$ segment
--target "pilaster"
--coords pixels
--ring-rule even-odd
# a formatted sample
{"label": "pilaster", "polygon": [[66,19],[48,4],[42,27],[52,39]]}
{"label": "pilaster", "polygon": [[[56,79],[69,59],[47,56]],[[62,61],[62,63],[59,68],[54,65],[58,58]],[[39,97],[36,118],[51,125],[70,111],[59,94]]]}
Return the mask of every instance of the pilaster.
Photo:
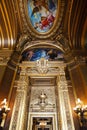
{"label": "pilaster", "polygon": [[26,121],[25,123],[26,117],[25,118],[26,114],[25,116],[26,106],[27,108],[26,103],[27,97],[28,83],[28,76],[26,74],[26,70],[23,69],[20,74],[20,77],[18,81],[16,81],[17,85],[13,87],[17,87],[16,97],[13,110],[11,121],[9,130],[24,130],[25,125]]}
{"label": "pilaster", "polygon": [[62,66],[60,69],[59,76],[57,78],[57,83],[59,98],[60,110],[61,122],[61,126],[62,128],[60,129],[65,130],[75,130],[73,120],[72,113],[71,109],[69,96],[68,91],[68,87],[67,82],[65,76],[64,68]]}

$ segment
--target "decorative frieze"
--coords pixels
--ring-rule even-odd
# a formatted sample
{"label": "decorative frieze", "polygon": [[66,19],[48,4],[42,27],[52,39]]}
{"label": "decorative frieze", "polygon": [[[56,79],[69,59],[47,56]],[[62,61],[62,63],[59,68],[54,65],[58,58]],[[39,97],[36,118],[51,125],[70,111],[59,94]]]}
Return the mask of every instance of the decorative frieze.
{"label": "decorative frieze", "polygon": [[37,68],[37,62],[24,61],[23,63],[22,61],[22,65],[21,63],[19,67],[21,68],[21,71],[20,76],[22,72],[22,76],[24,72],[25,75],[27,71],[27,75],[31,76],[35,76],[39,75],[37,76],[44,75],[46,76],[53,75],[55,76],[56,74],[56,76],[60,74],[59,73],[62,75],[66,74],[65,73],[65,72],[61,70],[64,70],[65,65],[66,66],[64,62],[63,61],[59,62],[61,61],[54,61],[56,62],[52,61],[48,61],[47,63],[49,67],[47,67],[47,71],[45,73],[45,71],[42,73],[39,72]]}

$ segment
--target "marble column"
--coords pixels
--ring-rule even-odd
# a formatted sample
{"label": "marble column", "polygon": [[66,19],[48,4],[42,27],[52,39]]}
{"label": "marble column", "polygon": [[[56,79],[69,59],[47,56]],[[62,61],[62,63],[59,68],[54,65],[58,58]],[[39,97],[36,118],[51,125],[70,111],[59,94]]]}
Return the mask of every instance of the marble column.
{"label": "marble column", "polygon": [[74,125],[72,114],[72,110],[70,109],[72,109],[70,103],[69,95],[68,91],[68,87],[67,82],[65,76],[64,67],[60,67],[59,76],[57,78],[57,83],[58,93],[59,99],[60,113],[60,117],[61,121],[59,125],[61,125],[61,130],[75,130]]}

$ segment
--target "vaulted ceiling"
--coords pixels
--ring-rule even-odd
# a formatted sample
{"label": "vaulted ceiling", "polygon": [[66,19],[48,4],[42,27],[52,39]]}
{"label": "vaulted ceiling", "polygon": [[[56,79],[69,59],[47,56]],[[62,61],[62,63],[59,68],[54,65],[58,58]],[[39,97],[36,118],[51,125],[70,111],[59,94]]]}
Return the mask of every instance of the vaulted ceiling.
{"label": "vaulted ceiling", "polygon": [[[69,48],[73,53],[73,51],[77,53],[79,51],[80,51],[86,55],[87,41],[87,0],[58,0],[58,5],[57,16],[56,21],[53,27],[49,31],[45,33],[41,33],[37,32],[34,28],[33,29],[29,20],[27,4],[27,0],[1,0],[0,3],[0,10],[1,8],[0,15],[0,20],[1,25],[0,30],[1,39],[0,46],[0,53],[2,53],[6,51],[8,51],[8,53],[12,54],[13,51],[20,46],[23,47],[22,50],[22,51],[29,47],[36,46],[52,46],[56,47],[58,46],[62,51],[66,51],[66,48]],[[26,43],[26,47],[25,45]]]}

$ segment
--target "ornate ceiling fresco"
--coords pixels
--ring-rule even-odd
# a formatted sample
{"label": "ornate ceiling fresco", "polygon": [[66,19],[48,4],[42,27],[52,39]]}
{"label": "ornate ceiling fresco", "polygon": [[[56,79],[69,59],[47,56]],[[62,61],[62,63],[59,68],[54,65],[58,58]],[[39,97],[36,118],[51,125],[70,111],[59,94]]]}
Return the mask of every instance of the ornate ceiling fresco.
{"label": "ornate ceiling fresco", "polygon": [[24,4],[21,0],[20,3],[21,7],[22,7],[20,11],[21,13],[21,17],[23,21],[22,20],[23,24],[23,29],[26,33],[26,30],[32,38],[32,40],[38,39],[43,40],[41,39],[46,39],[50,38],[53,39],[53,37],[56,33],[61,23],[64,11],[65,6],[65,2],[64,0],[60,1],[61,0],[56,1],[58,0],[53,1],[51,0],[46,1],[40,0],[42,1],[38,3],[38,0],[29,0],[26,2],[25,0]]}
{"label": "ornate ceiling fresco", "polygon": [[41,33],[41,32],[43,33],[44,31],[44,33],[50,30],[54,24],[55,20],[57,16],[57,2],[58,4],[57,0],[53,1],[54,0],[47,0],[49,1],[45,0],[40,0],[42,1],[34,0],[28,0],[28,13],[30,20],[31,23],[34,29]]}
{"label": "ornate ceiling fresco", "polygon": [[1,13],[0,11],[1,23],[0,31],[1,37],[0,48],[0,52],[3,51],[3,52],[8,50],[13,51],[16,49],[17,51],[22,50],[22,52],[32,47],[41,48],[55,48],[60,50],[63,52],[67,52],[68,48],[69,49],[77,51],[80,50],[85,51],[85,48],[87,48],[87,21],[86,12],[87,14],[86,6],[87,1],[85,0],[79,0],[75,1],[71,0],[41,0],[39,3],[38,0],[14,0],[16,1],[11,0],[5,1],[7,0],[1,0],[0,3]]}

